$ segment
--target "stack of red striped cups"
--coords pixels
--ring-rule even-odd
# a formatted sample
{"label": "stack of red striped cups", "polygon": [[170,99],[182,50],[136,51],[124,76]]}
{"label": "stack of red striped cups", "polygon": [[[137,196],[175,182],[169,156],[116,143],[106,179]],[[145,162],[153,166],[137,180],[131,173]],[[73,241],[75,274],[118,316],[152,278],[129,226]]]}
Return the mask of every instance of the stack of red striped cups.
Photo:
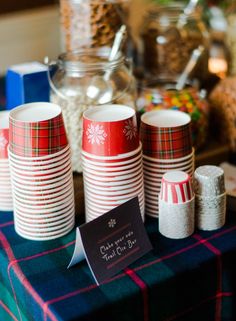
{"label": "stack of red striped cups", "polygon": [[138,133],[136,116],[135,112],[132,108],[122,105],[104,105],[91,108],[84,112],[83,119],[82,158],[85,199],[86,221],[90,221],[116,207],[134,197],[138,196],[142,216],[144,220],[144,196],[143,179],[142,156],[141,146]]}
{"label": "stack of red striped cups", "polygon": [[9,167],[8,152],[7,147],[8,149],[9,135],[9,112],[7,111],[1,111],[0,114],[0,210],[3,211],[12,211],[13,209],[12,191],[11,189],[10,172]]}
{"label": "stack of red striped cups", "polygon": [[191,120],[189,115],[180,111],[170,110],[159,110],[147,112],[141,116],[140,134],[141,140],[143,147],[143,165],[144,173],[145,195],[145,211],[147,215],[154,217],[158,217],[158,196],[160,192],[162,176],[170,170],[179,170],[187,172],[192,177],[194,170],[194,152],[192,147],[191,130]]}
{"label": "stack of red striped cups", "polygon": [[14,219],[15,229],[18,234],[25,238],[33,240],[48,240],[60,237],[68,233],[74,227],[74,197],[70,147],[67,140],[61,109],[58,105],[47,103],[33,103],[20,106],[14,109],[10,112],[9,143],[9,159],[13,194],[14,208]]}

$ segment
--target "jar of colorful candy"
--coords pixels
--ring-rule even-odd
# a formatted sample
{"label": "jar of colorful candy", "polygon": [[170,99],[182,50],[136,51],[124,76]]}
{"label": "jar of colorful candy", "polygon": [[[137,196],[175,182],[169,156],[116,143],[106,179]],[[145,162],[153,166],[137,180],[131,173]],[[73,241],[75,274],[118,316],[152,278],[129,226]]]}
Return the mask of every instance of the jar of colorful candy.
{"label": "jar of colorful candy", "polygon": [[175,89],[175,84],[169,82],[163,83],[153,84],[140,88],[138,98],[136,103],[138,111],[141,114],[148,111],[162,109],[172,109],[182,111],[187,113],[191,116],[192,122],[192,133],[193,143],[196,150],[203,146],[206,141],[207,136],[208,132],[208,123],[209,107],[208,103],[206,99],[206,91],[198,91],[195,87],[187,86],[183,89],[179,91]]}

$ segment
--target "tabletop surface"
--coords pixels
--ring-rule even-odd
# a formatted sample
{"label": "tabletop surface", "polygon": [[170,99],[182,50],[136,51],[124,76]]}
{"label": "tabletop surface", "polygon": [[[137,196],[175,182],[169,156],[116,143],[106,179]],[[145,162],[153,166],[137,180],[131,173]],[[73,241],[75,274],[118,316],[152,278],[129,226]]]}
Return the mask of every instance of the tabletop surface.
{"label": "tabletop surface", "polygon": [[[163,237],[158,231],[158,223],[156,219],[147,218],[145,225],[153,247],[152,251],[99,287],[97,286],[85,261],[68,270],[67,266],[73,253],[75,236],[75,229],[67,235],[56,240],[44,242],[28,241],[15,234],[12,213],[0,211],[0,321],[24,321],[29,320],[42,321],[77,321],[87,320],[92,321],[118,321],[179,320],[184,321],[199,320],[203,321],[220,320],[229,321],[236,320],[236,226],[236,213],[228,213],[227,224],[222,229],[211,232],[202,232],[196,231],[192,236],[182,240],[173,240]],[[81,223],[83,219],[82,215],[77,223]]]}

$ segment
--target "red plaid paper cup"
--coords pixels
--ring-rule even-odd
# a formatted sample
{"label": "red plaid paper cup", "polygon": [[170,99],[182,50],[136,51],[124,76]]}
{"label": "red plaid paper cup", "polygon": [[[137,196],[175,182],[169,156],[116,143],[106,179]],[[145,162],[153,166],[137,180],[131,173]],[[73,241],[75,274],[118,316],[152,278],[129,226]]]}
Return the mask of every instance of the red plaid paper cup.
{"label": "red plaid paper cup", "polygon": [[139,147],[139,138],[135,110],[129,107],[122,105],[114,105],[110,105],[98,106],[91,108],[84,112],[83,117],[83,128],[82,147],[83,151],[93,155],[106,156],[116,156],[122,154],[128,153],[135,150]]}
{"label": "red plaid paper cup", "polygon": [[194,194],[193,189],[191,178],[186,172],[180,171],[169,171],[163,175],[161,183],[160,199],[163,201],[167,203],[176,204],[180,204],[185,203],[189,201],[193,198]]}
{"label": "red plaid paper cup", "polygon": [[156,110],[158,111],[153,111],[143,114],[141,118],[140,135],[141,141],[143,145],[143,154],[157,159],[174,159],[181,158],[187,155],[192,153],[191,119],[189,115],[185,113],[179,111],[171,110]]}
{"label": "red plaid paper cup", "polygon": [[0,159],[7,159],[8,157],[8,153],[9,135],[9,112],[7,111],[1,111],[0,114]]}
{"label": "red plaid paper cup", "polygon": [[10,113],[9,122],[9,148],[12,153],[19,156],[28,157],[37,157],[54,154],[65,148],[68,144],[61,108],[55,104],[39,102],[41,103],[31,103],[20,106],[14,109]]}

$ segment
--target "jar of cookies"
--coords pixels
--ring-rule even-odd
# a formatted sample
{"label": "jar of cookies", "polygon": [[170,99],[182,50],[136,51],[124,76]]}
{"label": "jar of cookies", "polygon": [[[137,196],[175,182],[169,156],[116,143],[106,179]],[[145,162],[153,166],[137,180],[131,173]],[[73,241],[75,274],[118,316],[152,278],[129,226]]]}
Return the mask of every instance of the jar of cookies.
{"label": "jar of cookies", "polygon": [[[144,21],[141,35],[142,43],[142,50],[143,62],[146,74],[155,76],[159,79],[171,79],[175,80],[184,69],[187,64],[194,49],[202,45],[206,47],[208,43],[208,33],[198,11],[195,10],[187,14],[184,13],[184,5],[180,3],[176,4],[171,4],[168,6],[161,6],[152,8],[148,13]],[[199,65],[203,70],[207,68],[207,59],[202,57]]]}
{"label": "jar of cookies", "polygon": [[116,33],[122,24],[123,24],[127,21],[128,11],[128,0],[60,0],[61,30],[63,50],[68,51],[75,50],[81,48],[108,46],[112,44]]}
{"label": "jar of cookies", "polygon": [[51,88],[51,92],[50,97],[51,101],[61,106],[68,137],[71,146],[72,154],[72,166],[74,171],[78,172],[82,171],[80,158],[82,131],[82,114],[87,108],[97,105],[110,104],[118,105],[122,104],[135,108],[136,94],[136,85],[132,70],[132,62],[126,59],[122,53],[119,53],[114,60],[109,61],[110,49],[103,46],[103,48],[88,48],[61,54],[55,62],[49,63],[49,73],[48,77]]}

